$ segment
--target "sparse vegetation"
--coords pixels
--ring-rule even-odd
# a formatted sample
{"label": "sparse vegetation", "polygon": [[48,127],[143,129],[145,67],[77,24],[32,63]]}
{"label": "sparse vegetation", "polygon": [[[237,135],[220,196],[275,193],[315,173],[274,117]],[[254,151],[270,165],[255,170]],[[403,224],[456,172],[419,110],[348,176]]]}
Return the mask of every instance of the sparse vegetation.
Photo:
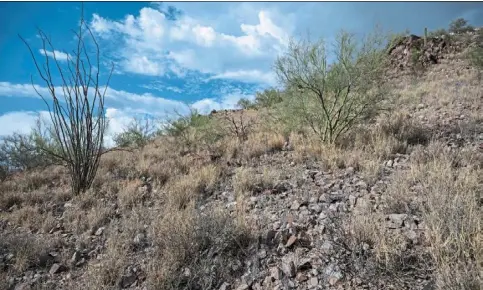
{"label": "sparse vegetation", "polygon": [[[154,289],[274,289],[292,286],[301,289],[323,287],[333,289],[432,289],[479,290],[483,282],[482,190],[483,158],[480,96],[481,89],[476,71],[448,61],[428,66],[416,81],[402,74],[389,81],[384,75],[389,64],[386,40],[372,34],[359,43],[352,34],[340,33],[332,55],[323,42],[292,41],[286,54],[280,56],[274,67],[284,86],[281,90],[270,89],[257,93],[253,102],[242,100],[239,104],[245,110],[219,111],[205,116],[191,108],[188,114],[179,114],[158,132],[150,120],[136,120],[114,139],[118,146],[135,149],[104,152],[101,145],[103,131],[103,96],[96,85],[94,103],[85,89],[75,92],[62,103],[54,94],[53,127],[36,128],[31,135],[16,134],[5,138],[0,149],[0,165],[6,167],[0,175],[0,230],[3,238],[0,242],[0,288],[12,289],[26,285],[35,289],[62,287],[73,289],[147,288]],[[87,106],[98,106],[82,118],[71,120],[59,110],[77,111],[76,97]],[[74,173],[85,174],[80,182],[90,182],[91,186],[72,185],[86,194],[68,188]],[[453,24],[452,30],[464,29],[467,23]],[[60,160],[68,164],[68,168],[53,164]],[[8,168],[20,168],[18,172],[8,172]]]}

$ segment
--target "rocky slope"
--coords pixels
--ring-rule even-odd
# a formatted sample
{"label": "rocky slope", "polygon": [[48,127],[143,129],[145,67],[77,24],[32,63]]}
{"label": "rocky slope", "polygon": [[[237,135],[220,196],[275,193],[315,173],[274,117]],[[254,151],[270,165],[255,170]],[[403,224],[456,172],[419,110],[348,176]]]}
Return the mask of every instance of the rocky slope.
{"label": "rocky slope", "polygon": [[[420,38],[411,36],[398,43],[391,51],[396,67],[407,67],[410,57],[408,53],[414,46],[423,49],[422,63],[436,63],[417,84],[410,78],[399,78],[395,91],[408,118],[422,128],[418,138],[406,138],[402,147],[382,155],[389,143],[372,149],[379,158],[359,162],[364,151],[358,151],[344,160],[335,159],[337,166],[329,166],[327,151],[312,155],[295,141],[249,158],[212,163],[222,171],[212,187],[206,186],[194,200],[197,217],[204,217],[219,209],[251,226],[250,238],[244,242],[222,224],[219,229],[209,226],[193,227],[210,246],[203,250],[205,260],[196,260],[197,255],[185,255],[184,264],[174,265],[178,283],[169,289],[443,289],[439,284],[442,279],[431,263],[435,263],[429,242],[431,215],[411,205],[425,192],[427,185],[415,176],[424,156],[433,154],[432,144],[439,144],[447,156],[460,154],[471,157],[457,159],[452,170],[480,170],[483,165],[483,122],[483,92],[472,71],[465,62],[446,62],[442,53],[458,53],[457,48],[449,48],[444,40],[432,39],[422,48]],[[186,253],[195,244],[175,239],[185,235],[182,211],[186,204],[178,200],[184,206],[167,212],[170,198],[166,193],[171,189],[161,175],[178,170],[188,177],[180,192],[188,192],[197,179],[190,175],[211,167],[194,167],[195,161],[159,164],[163,157],[146,150],[134,156],[103,162],[101,172],[106,172],[106,181],[99,180],[90,196],[73,197],[68,194],[68,180],[61,169],[51,169],[38,173],[20,174],[2,185],[0,221],[0,289],[161,289],[157,281],[166,278],[158,267],[161,259],[170,259],[169,255],[160,256],[157,251],[168,243],[186,245]],[[480,217],[483,198],[480,179],[478,189]],[[481,282],[483,275],[478,269],[467,268],[477,273],[473,281]],[[397,186],[402,177],[409,174],[405,189]],[[378,170],[368,178],[367,163]],[[475,254],[470,258],[483,266],[482,257]],[[396,261],[381,263],[381,253]],[[404,193],[399,201],[393,194],[398,188]],[[388,242],[385,249],[377,238]],[[362,221],[367,228],[356,227]],[[196,273],[203,261],[203,271]],[[406,203],[405,197],[416,197]]]}

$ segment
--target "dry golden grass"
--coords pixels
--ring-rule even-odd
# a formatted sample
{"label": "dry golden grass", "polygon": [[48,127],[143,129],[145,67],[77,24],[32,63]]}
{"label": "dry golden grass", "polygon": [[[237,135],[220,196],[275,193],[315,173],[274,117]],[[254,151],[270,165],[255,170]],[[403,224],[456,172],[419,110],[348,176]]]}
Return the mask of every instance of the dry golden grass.
{"label": "dry golden grass", "polygon": [[53,263],[53,259],[48,255],[49,251],[61,245],[60,241],[46,236],[40,236],[32,234],[15,234],[13,235],[5,235],[0,241],[0,245],[4,251],[5,250],[13,255],[13,258],[8,263],[13,265],[13,271],[20,273],[31,267],[47,268]]}
{"label": "dry golden grass", "polygon": [[[194,209],[193,203],[182,210],[172,210],[155,219],[152,226],[154,241],[157,247],[156,257],[150,260],[150,267],[148,271],[148,283],[150,288],[157,289],[179,289],[179,285],[185,285],[189,289],[211,289],[219,286],[220,282],[228,280],[230,276],[234,274],[228,265],[234,260],[241,260],[245,254],[244,250],[251,242],[251,233],[249,228],[236,222],[221,209],[211,209],[205,213],[201,213]],[[213,259],[213,253],[224,252]]]}
{"label": "dry golden grass", "polygon": [[420,216],[425,223],[425,230],[424,251],[430,255],[431,260],[426,262],[433,264],[438,289],[478,289],[482,285],[483,255],[483,230],[482,226],[483,214],[480,202],[482,189],[481,184],[482,168],[476,164],[470,165],[474,155],[457,152],[449,152],[443,143],[434,142],[427,147],[420,147],[414,154],[408,170],[397,173],[391,182],[385,194],[383,201],[383,212],[376,213],[368,212],[354,218],[351,225],[354,238],[359,242],[369,242],[373,245],[376,259],[387,268],[393,272],[400,268],[406,242],[402,233],[394,230],[387,230],[384,221],[384,213],[400,213]]}
{"label": "dry golden grass", "polygon": [[427,236],[429,244],[429,250],[433,258],[436,269],[437,284],[440,289],[480,289],[483,281],[482,273],[483,267],[483,230],[482,226],[483,212],[480,202],[481,197],[483,169],[474,166],[460,167],[461,161],[457,159],[465,158],[457,153],[445,152],[443,144],[434,144],[426,153],[430,156],[425,160],[416,160],[416,164],[412,166],[409,177],[411,181],[422,184],[418,192],[421,198],[423,218],[427,226]]}
{"label": "dry golden grass", "polygon": [[232,181],[233,186],[234,190],[236,196],[251,195],[258,193],[261,193],[264,189],[268,189],[274,186],[280,176],[280,172],[275,169],[264,167],[260,168],[258,171],[254,168],[248,167],[239,167],[236,171]]}
{"label": "dry golden grass", "polygon": [[217,183],[221,173],[220,168],[215,165],[211,164],[203,167],[192,167],[188,175],[180,175],[168,182],[165,187],[166,195],[166,199],[168,203],[175,208],[181,209],[187,207],[191,201],[199,200],[204,195],[209,195],[214,189]]}
{"label": "dry golden grass", "polygon": [[142,202],[143,197],[142,195],[143,193],[141,189],[142,184],[143,184],[141,180],[134,180],[132,181],[128,181],[124,183],[118,193],[119,205],[124,209],[128,210]]}

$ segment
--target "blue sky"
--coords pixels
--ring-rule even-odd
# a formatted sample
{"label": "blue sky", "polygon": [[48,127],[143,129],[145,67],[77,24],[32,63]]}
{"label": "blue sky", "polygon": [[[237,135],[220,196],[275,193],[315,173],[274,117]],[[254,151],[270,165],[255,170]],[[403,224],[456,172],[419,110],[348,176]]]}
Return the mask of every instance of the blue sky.
{"label": "blue sky", "polygon": [[[414,2],[371,3],[353,2],[304,2],[228,2],[224,3],[210,2],[85,2],[84,7],[85,18],[100,44],[103,77],[108,69],[107,64],[114,63],[115,69],[106,98],[107,113],[111,124],[111,132],[120,132],[133,115],[141,113],[159,116],[183,107],[185,102],[204,112],[222,108],[232,108],[241,97],[251,98],[256,91],[277,84],[272,69],[273,62],[278,54],[283,52],[290,37],[299,37],[310,31],[311,37],[323,37],[329,40],[341,29],[360,34],[371,31],[375,24],[379,24],[386,30],[400,32],[409,29],[412,33],[421,34],[425,26],[429,29],[446,28],[451,20],[462,16],[475,26],[483,26],[483,7],[482,3]],[[42,44],[37,36],[36,26],[42,28],[51,38],[57,51],[68,52],[74,48],[74,39],[71,30],[76,28],[80,13],[80,2],[0,2],[0,53],[2,57],[0,65],[0,135],[10,134],[14,131],[27,132],[35,119],[35,113],[43,112],[46,108],[42,101],[35,93],[30,83],[31,73],[40,91],[45,91],[45,85],[37,74],[27,49],[18,36],[22,35],[29,43],[38,57],[43,57],[39,50]]]}

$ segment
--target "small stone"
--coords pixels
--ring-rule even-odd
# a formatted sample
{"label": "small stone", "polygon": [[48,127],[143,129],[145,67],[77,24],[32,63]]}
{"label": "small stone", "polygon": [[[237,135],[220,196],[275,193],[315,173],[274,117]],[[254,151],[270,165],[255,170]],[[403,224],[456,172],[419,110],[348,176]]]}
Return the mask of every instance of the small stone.
{"label": "small stone", "polygon": [[310,278],[308,285],[309,283],[309,287],[316,287],[318,284],[318,279],[317,277],[314,277]]}
{"label": "small stone", "polygon": [[328,280],[330,285],[333,286],[339,282],[343,277],[343,274],[339,272],[333,272],[330,276]]}
{"label": "small stone", "polygon": [[277,267],[272,267],[270,270],[270,277],[271,277],[275,280],[280,280],[282,275],[281,270]]}
{"label": "small stone", "polygon": [[336,212],[338,211],[338,204],[336,203],[334,203],[329,206],[329,210]]}
{"label": "small stone", "polygon": [[394,229],[403,227],[405,219],[407,218],[407,214],[390,214],[388,217],[388,218],[390,222],[389,228],[393,228]]}
{"label": "small stone", "polygon": [[296,279],[299,282],[304,282],[308,280],[308,277],[304,274],[300,272],[298,274],[297,272]]}
{"label": "small stone", "polygon": [[237,287],[237,290],[247,290],[251,287],[250,286],[244,283],[243,283]]}
{"label": "small stone", "polygon": [[292,203],[291,208],[293,210],[298,210],[300,208],[301,204],[296,200]]}
{"label": "small stone", "polygon": [[62,272],[66,270],[66,267],[61,264],[57,263],[56,263],[52,265],[49,271],[50,274],[56,274]]}
{"label": "small stone", "polygon": [[279,221],[277,221],[273,223],[272,226],[273,230],[277,230],[280,229],[281,225],[281,222]]}
{"label": "small stone", "polygon": [[72,257],[71,258],[71,263],[75,265],[75,264],[81,260],[81,253],[79,251],[75,251]]}
{"label": "small stone", "polygon": [[327,219],[327,214],[323,212],[321,212],[318,217],[318,219],[323,220]]}
{"label": "small stone", "polygon": [[230,288],[230,284],[229,284],[226,282],[225,282],[220,286],[219,290],[229,290]]}
{"label": "small stone", "polygon": [[286,247],[289,248],[294,245],[297,240],[297,237],[295,235],[291,235],[286,244]]}
{"label": "small stone", "polygon": [[266,239],[266,244],[268,245],[272,245],[274,243],[276,235],[277,235],[277,232],[274,230],[270,230],[267,232]]}
{"label": "small stone", "polygon": [[359,181],[356,185],[356,187],[365,188],[367,188],[367,183],[361,180],[362,181]]}
{"label": "small stone", "polygon": [[5,260],[8,261],[12,260],[14,258],[14,254],[10,253],[6,255]]}
{"label": "small stone", "polygon": [[415,244],[417,244],[418,240],[418,235],[414,230],[410,230],[406,232],[405,231],[405,236]]}
{"label": "small stone", "polygon": [[314,212],[318,214],[321,212],[322,212],[322,206],[319,204],[313,204],[309,206],[309,209]]}
{"label": "small stone", "polygon": [[252,273],[248,273],[244,275],[243,274],[242,279],[243,283],[249,286],[250,287],[251,287],[255,280],[255,278]]}
{"label": "small stone", "polygon": [[54,251],[50,252],[49,251],[49,255],[52,257],[57,257],[58,255],[58,253]]}
{"label": "small stone", "polygon": [[293,262],[294,261],[288,261],[290,262],[286,262],[282,263],[282,270],[284,274],[290,278],[292,278],[295,276],[296,272],[295,266]]}
{"label": "small stone", "polygon": [[333,248],[333,246],[331,242],[326,240],[326,241],[322,242],[324,243],[322,244],[320,249],[321,249],[323,253],[329,253]]}
{"label": "small stone", "polygon": [[389,160],[386,162],[386,166],[389,167],[393,167],[394,161],[393,160]]}
{"label": "small stone", "polygon": [[133,241],[135,245],[139,245],[138,246],[143,244],[145,240],[145,235],[143,233],[139,233],[134,237]]}
{"label": "small stone", "polygon": [[350,175],[354,174],[355,170],[354,167],[349,167],[346,169],[346,173],[349,175]]}
{"label": "small stone", "polygon": [[353,195],[349,195],[349,205],[350,207],[354,207],[355,206],[357,201],[357,197]]}
{"label": "small stone", "polygon": [[262,250],[258,252],[258,257],[262,259],[265,259],[267,257],[267,253],[266,251],[262,249]]}
{"label": "small stone", "polygon": [[137,278],[134,274],[130,273],[132,274],[124,275],[122,276],[120,282],[119,281],[120,285],[118,285],[122,288],[127,288],[134,284],[136,282]]}
{"label": "small stone", "polygon": [[101,227],[97,229],[95,233],[96,236],[101,236],[103,233],[105,229],[104,227]]}

